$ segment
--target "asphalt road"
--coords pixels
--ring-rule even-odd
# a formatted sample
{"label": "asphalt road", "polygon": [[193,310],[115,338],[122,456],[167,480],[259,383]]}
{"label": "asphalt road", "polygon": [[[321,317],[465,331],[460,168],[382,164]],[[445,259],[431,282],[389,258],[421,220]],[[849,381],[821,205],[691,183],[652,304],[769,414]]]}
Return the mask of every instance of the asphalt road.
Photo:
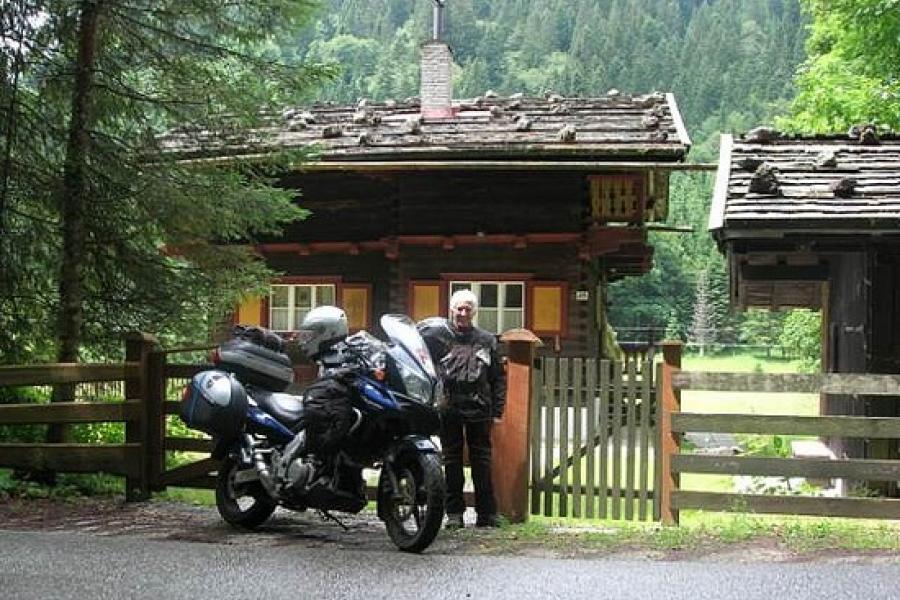
{"label": "asphalt road", "polygon": [[897,598],[900,594],[900,571],[895,564],[807,563],[729,563],[698,561],[647,562],[612,559],[591,560],[439,554],[409,555],[398,552],[287,545],[280,547],[151,540],[127,535],[106,537],[67,532],[0,531],[0,598],[12,600],[93,599],[256,599],[388,599],[392,600],[453,599],[609,598],[614,599],[752,599]]}

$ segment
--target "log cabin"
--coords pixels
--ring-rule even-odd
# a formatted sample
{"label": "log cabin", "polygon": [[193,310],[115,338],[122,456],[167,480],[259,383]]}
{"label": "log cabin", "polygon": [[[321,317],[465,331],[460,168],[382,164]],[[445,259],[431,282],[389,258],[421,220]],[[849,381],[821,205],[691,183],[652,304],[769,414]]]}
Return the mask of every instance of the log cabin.
{"label": "log cabin", "polygon": [[[880,135],[871,126],[854,128],[845,135],[809,137],[783,135],[777,131],[759,128],[741,137],[723,136],[709,228],[728,261],[731,303],[738,308],[759,307],[772,309],[798,307],[822,310],[822,367],[825,372],[854,373],[900,373],[900,137],[894,134]],[[885,416],[900,416],[899,398],[822,395],[821,414]],[[837,455],[900,458],[897,441],[878,440],[856,443],[834,439],[830,444]]]}
{"label": "log cabin", "polygon": [[605,326],[604,293],[607,282],[648,272],[654,251],[647,241],[648,228],[665,227],[671,171],[681,169],[691,144],[672,94],[627,95],[614,90],[595,98],[500,96],[491,92],[470,100],[453,100],[450,73],[453,56],[445,43],[431,40],[422,46],[422,95],[402,101],[361,101],[347,107],[324,102],[274,115],[269,128],[254,132],[254,145],[208,145],[195,136],[170,135],[163,143],[185,160],[245,159],[275,149],[314,148],[318,158],[284,171],[277,184],[298,191],[298,201],[311,215],[287,227],[281,236],[259,240],[255,248],[281,276],[272,282],[269,296],[247,299],[235,312],[235,322],[260,324],[284,333],[294,330],[308,311],[320,304],[338,304],[346,310],[353,329],[377,329],[377,317],[388,312],[407,313],[415,319],[447,313],[449,296],[457,289],[470,288],[481,298],[476,324],[495,333],[524,326],[545,340],[544,351],[570,356],[601,356]]}

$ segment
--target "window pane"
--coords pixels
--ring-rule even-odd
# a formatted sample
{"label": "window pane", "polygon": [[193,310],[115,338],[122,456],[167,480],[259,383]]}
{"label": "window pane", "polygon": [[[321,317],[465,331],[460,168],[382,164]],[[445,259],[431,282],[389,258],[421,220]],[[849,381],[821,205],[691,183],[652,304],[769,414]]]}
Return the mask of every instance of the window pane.
{"label": "window pane", "polygon": [[490,332],[496,333],[498,332],[497,313],[496,309],[479,309],[477,316],[477,320],[478,326]]}
{"label": "window pane", "polygon": [[334,305],[335,288],[331,285],[321,285],[316,287],[316,306],[325,305]]}
{"label": "window pane", "polygon": [[288,305],[289,286],[272,286],[270,293],[270,305],[273,307],[287,307]]}
{"label": "window pane", "polygon": [[295,286],[295,295],[294,302],[296,308],[311,308],[312,304],[312,286],[302,285],[304,286]]}
{"label": "window pane", "polygon": [[471,284],[462,282],[453,282],[451,285],[451,295],[456,292],[465,289],[471,289]]}
{"label": "window pane", "polygon": [[306,315],[310,312],[309,309],[301,309],[299,308],[294,311],[294,322],[293,329],[295,330],[299,329],[299,327]]}
{"label": "window pane", "polygon": [[503,329],[506,330],[516,328],[521,328],[523,325],[523,312],[520,310],[503,310]]}
{"label": "window pane", "polygon": [[498,307],[498,285],[485,283],[480,285],[481,289],[480,306],[485,307],[494,308]]}
{"label": "window pane", "polygon": [[508,308],[520,308],[524,305],[522,304],[523,294],[523,284],[505,284],[505,299],[504,306]]}
{"label": "window pane", "polygon": [[270,315],[270,328],[277,331],[288,331],[289,327],[288,318],[290,313],[289,313],[288,309],[282,308],[272,308]]}

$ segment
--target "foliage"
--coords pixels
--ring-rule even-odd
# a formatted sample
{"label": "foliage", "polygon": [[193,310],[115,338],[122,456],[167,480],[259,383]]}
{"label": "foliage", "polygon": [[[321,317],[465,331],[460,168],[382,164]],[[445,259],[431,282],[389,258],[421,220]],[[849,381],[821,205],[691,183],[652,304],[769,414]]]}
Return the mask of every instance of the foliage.
{"label": "foliage", "polygon": [[814,372],[820,370],[821,348],[821,315],[818,311],[802,310],[795,310],[788,314],[784,322],[783,330],[779,338],[779,343],[786,348],[790,348],[801,361],[801,369],[808,372]]}
{"label": "foliage", "polygon": [[807,48],[809,56],[797,75],[798,92],[789,117],[780,124],[791,129],[812,132],[828,132],[845,131],[854,124],[871,123],[896,129],[900,128],[900,62],[897,58],[900,35],[900,2],[896,0],[801,0],[812,21]]}
{"label": "foliage", "polygon": [[299,99],[330,70],[283,58],[277,40],[287,32],[295,32],[312,7],[306,0],[279,0],[272,2],[214,3],[203,0],[139,2],[13,0],[5,5],[0,40],[0,96],[2,168],[0,175],[0,355],[5,363],[52,359],[74,360],[85,351],[110,355],[121,352],[120,333],[138,329],[195,340],[208,335],[239,296],[261,285],[271,273],[245,248],[216,246],[221,241],[252,240],[304,215],[290,192],[274,188],[270,173],[298,156],[272,156],[271,164],[191,165],[173,162],[159,143],[159,135],[177,126],[186,137],[242,143],[239,133],[266,119],[265,111]]}

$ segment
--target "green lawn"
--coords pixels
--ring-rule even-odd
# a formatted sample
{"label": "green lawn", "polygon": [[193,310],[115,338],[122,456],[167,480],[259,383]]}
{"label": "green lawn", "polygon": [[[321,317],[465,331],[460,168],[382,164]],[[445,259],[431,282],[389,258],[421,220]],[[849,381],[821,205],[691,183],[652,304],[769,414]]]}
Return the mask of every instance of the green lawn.
{"label": "green lawn", "polygon": [[[682,395],[682,410],[686,412],[709,413],[787,415],[811,416],[819,414],[819,398],[817,394],[737,392],[684,391]],[[794,360],[772,359],[747,355],[729,356],[706,356],[688,355],[683,358],[682,369],[691,371],[724,372],[798,373],[798,362]]]}

